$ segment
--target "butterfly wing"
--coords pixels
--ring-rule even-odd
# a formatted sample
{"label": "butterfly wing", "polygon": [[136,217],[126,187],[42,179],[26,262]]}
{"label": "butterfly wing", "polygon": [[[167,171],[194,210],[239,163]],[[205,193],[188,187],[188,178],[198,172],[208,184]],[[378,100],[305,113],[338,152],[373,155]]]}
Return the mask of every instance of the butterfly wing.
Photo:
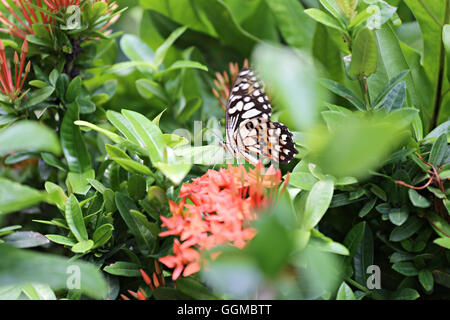
{"label": "butterfly wing", "polygon": [[270,122],[271,110],[271,105],[269,99],[265,93],[263,87],[252,70],[245,68],[240,71],[231,90],[227,105],[226,123],[227,145],[228,149],[236,156],[242,156],[255,165],[258,161],[257,155],[265,157],[281,163],[289,163],[298,152],[292,140],[292,136],[287,127],[280,123],[274,122]]}

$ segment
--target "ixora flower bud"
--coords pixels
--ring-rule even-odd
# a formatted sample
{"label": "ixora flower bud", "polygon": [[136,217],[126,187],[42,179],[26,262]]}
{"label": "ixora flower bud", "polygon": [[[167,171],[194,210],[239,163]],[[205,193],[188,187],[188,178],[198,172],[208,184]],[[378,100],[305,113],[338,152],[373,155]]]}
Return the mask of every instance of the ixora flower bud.
{"label": "ixora flower bud", "polygon": [[12,101],[16,100],[20,96],[22,88],[29,72],[31,66],[29,61],[25,67],[25,61],[28,50],[28,42],[25,40],[22,45],[20,59],[16,51],[14,57],[14,79],[13,77],[9,60],[6,57],[5,52],[5,48],[2,41],[0,39],[0,85],[0,91],[5,95]]}
{"label": "ixora flower bud", "polygon": [[[280,170],[276,170],[271,167],[266,171],[260,162],[255,168],[248,171],[242,166],[238,167],[229,167],[218,171],[210,170],[204,175],[181,187],[180,194],[181,200],[179,204],[169,201],[172,217],[168,218],[161,216],[162,226],[168,229],[160,233],[160,237],[171,236],[176,236],[180,238],[174,240],[173,255],[163,257],[158,260],[168,267],[175,269],[171,279],[176,280],[181,274],[186,277],[199,271],[201,266],[201,254],[217,246],[228,245],[243,248],[256,234],[250,223],[258,217],[256,210],[265,208],[273,203],[275,192],[282,182]],[[215,252],[215,258],[221,252]]]}

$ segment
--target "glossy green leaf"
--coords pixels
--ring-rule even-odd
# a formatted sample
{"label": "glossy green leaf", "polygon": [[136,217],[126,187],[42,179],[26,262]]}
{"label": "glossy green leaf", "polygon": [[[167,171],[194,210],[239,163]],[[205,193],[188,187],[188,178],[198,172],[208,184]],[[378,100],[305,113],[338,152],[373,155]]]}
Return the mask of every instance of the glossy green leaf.
{"label": "glossy green leaf", "polygon": [[303,6],[300,2],[293,0],[273,0],[271,1],[266,1],[273,14],[274,14],[277,25],[283,37],[290,46],[298,48],[310,48],[312,45],[312,38],[314,23],[309,20],[304,12]]}
{"label": "glossy green leaf", "polygon": [[424,222],[423,220],[418,218],[414,216],[410,216],[406,222],[399,226],[393,229],[390,235],[389,240],[394,242],[401,241],[408,238],[418,231],[420,229]]}
{"label": "glossy green leaf", "polygon": [[389,91],[385,98],[384,103],[383,105],[386,110],[386,111],[391,112],[389,111],[399,109],[402,107],[406,97],[406,83],[404,82],[400,82]]}
{"label": "glossy green leaf", "polygon": [[122,218],[123,219],[136,240],[139,250],[144,254],[150,254],[154,248],[153,237],[149,231],[139,221],[131,212],[131,210],[137,211],[137,207],[132,199],[118,192],[117,192],[115,196],[116,205],[119,211]]}
{"label": "glossy green leaf", "polygon": [[393,264],[392,269],[405,276],[416,276],[418,275],[418,271],[412,262],[404,261],[400,262],[398,262]]}
{"label": "glossy green leaf", "polygon": [[170,100],[166,93],[164,88],[159,84],[156,82],[152,80],[146,79],[140,79],[136,81],[136,87],[141,96],[145,98],[145,99],[149,99],[153,97],[153,96],[157,97],[167,103],[170,101]]}
{"label": "glossy green leaf", "polygon": [[432,147],[430,155],[428,161],[431,164],[437,167],[441,166],[446,158],[448,152],[447,135],[442,133],[434,143]]}
{"label": "glossy green leaf", "polygon": [[365,224],[363,234],[360,242],[355,253],[353,260],[353,264],[355,276],[355,280],[361,284],[366,285],[369,274],[367,272],[368,267],[374,264],[374,241],[372,231],[367,223]]}
{"label": "glossy green leaf", "polygon": [[103,268],[104,271],[110,274],[118,276],[131,277],[141,277],[141,274],[139,270],[140,266],[134,263],[121,261],[119,261],[114,263]]}
{"label": "glossy green leaf", "polygon": [[73,246],[72,247],[72,251],[75,253],[85,253],[92,249],[93,245],[94,247],[94,242],[91,240],[84,240],[77,243]]}
{"label": "glossy green leaf", "polygon": [[365,28],[360,31],[357,35],[355,40],[353,44],[352,57],[349,72],[351,76],[360,78],[367,77],[376,71],[378,59],[378,55],[376,42],[373,33],[369,30]]}
{"label": "glossy green leaf", "polygon": [[81,77],[79,76],[77,76],[70,82],[66,92],[65,97],[66,101],[70,103],[74,101],[79,95],[81,91],[82,81]]}
{"label": "glossy green leaf", "polygon": [[62,257],[39,252],[35,252],[22,249],[17,249],[4,244],[0,244],[0,275],[0,286],[10,285],[14,284],[39,283],[48,285],[54,290],[67,288],[68,281],[74,281],[70,276],[79,277],[80,291],[91,297],[99,299],[104,299],[106,295],[106,283],[102,274],[98,271],[96,267],[86,262],[78,261],[71,261]]}
{"label": "glossy green leaf", "polygon": [[108,242],[111,239],[114,228],[112,224],[103,224],[94,231],[92,238],[94,242],[94,246],[93,247],[94,249],[102,246]]}
{"label": "glossy green leaf", "polygon": [[134,131],[135,135],[137,139],[142,142],[142,146],[145,146],[149,152],[152,162],[155,163],[162,160],[164,152],[165,145],[163,135],[160,129],[151,121],[144,116],[136,112],[128,110],[122,110],[122,114],[128,119]]}
{"label": "glossy green leaf", "polygon": [[27,151],[38,151],[50,152],[58,155],[61,153],[61,149],[58,138],[54,132],[45,126],[37,122],[29,121],[25,121],[16,122],[16,123],[0,132],[0,156],[6,155],[12,152]]}
{"label": "glossy green leaf", "polygon": [[417,191],[413,189],[410,189],[408,190],[409,198],[414,206],[421,208],[426,208],[430,206],[430,202],[424,197],[417,192]]}
{"label": "glossy green leaf", "polygon": [[331,202],[334,190],[334,183],[330,180],[326,180],[324,181],[319,181],[315,183],[310,192],[306,201],[304,212],[302,217],[302,221],[301,226],[306,230],[313,228],[321,219],[327,210]]}
{"label": "glossy green leaf", "polygon": [[78,126],[73,123],[79,119],[79,108],[77,103],[72,103],[68,108],[63,119],[61,126],[61,133],[60,131],[62,145],[64,154],[71,172],[78,173],[83,173],[91,169],[91,160],[85,143]]}
{"label": "glossy green leaf", "polygon": [[164,60],[168,50],[179,37],[187,30],[187,26],[183,26],[178,28],[170,34],[161,46],[159,46],[155,53],[154,58],[154,63],[157,68],[162,64]]}
{"label": "glossy green leaf", "polygon": [[3,240],[7,243],[17,248],[28,248],[41,246],[49,243],[49,240],[41,234],[37,232],[31,231],[18,231],[4,237]]}
{"label": "glossy green leaf", "polygon": [[0,178],[0,215],[17,211],[21,210],[37,204],[47,199],[47,196],[45,192],[42,192],[21,184],[12,181],[4,178]]}
{"label": "glossy green leaf", "polygon": [[55,90],[55,88],[50,86],[48,86],[41,89],[39,89],[35,91],[29,96],[24,105],[23,108],[29,108],[34,106],[44,101],[52,95]]}
{"label": "glossy green leaf", "polygon": [[356,300],[355,296],[351,288],[344,282],[343,282],[341,286],[339,288],[337,293],[336,300]]}
{"label": "glossy green leaf", "polygon": [[434,279],[432,274],[431,271],[430,271],[426,269],[423,269],[419,271],[418,276],[419,281],[424,289],[427,291],[431,291],[433,289],[434,285]]}
{"label": "glossy green leaf", "polygon": [[434,240],[434,243],[438,244],[438,245],[447,249],[450,249],[450,237],[441,237],[443,238],[438,238]]}
{"label": "glossy green leaf", "polygon": [[74,195],[70,195],[66,203],[65,212],[67,223],[71,231],[79,242],[84,240],[88,240],[88,236],[82,212],[79,203]]}
{"label": "glossy green leaf", "polygon": [[327,26],[338,30],[344,32],[344,30],[336,19],[332,16],[328,14],[321,10],[313,8],[309,8],[311,9],[306,9],[304,12],[312,18],[318,22]]}
{"label": "glossy green leaf", "polygon": [[49,234],[45,236],[51,241],[58,244],[70,246],[77,244],[77,242],[71,238],[66,237],[59,235],[53,234]]}

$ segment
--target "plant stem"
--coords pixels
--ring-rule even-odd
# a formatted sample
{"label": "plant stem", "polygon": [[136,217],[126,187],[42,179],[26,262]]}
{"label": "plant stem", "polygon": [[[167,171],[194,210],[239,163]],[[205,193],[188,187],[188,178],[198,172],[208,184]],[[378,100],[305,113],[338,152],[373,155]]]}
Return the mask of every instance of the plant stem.
{"label": "plant stem", "polygon": [[368,86],[366,76],[359,80],[359,81],[362,93],[366,107],[367,111],[371,110],[371,105],[370,96],[368,90]]}
{"label": "plant stem", "polygon": [[352,279],[349,277],[344,280],[356,288],[364,292],[365,293],[369,293],[372,297],[373,298],[378,300],[382,300],[382,298],[379,294],[372,290],[370,290]]}

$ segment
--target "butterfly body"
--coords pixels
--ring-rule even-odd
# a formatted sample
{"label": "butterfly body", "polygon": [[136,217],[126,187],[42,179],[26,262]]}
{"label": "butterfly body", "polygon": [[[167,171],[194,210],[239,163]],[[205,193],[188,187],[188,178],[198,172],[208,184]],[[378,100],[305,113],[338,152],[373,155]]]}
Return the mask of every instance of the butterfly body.
{"label": "butterfly body", "polygon": [[271,105],[268,97],[265,93],[262,85],[258,80],[254,72],[250,69],[244,68],[239,73],[230,92],[227,104],[226,113],[226,133],[227,143],[224,144],[225,148],[236,158],[243,157],[253,164],[257,165],[259,156],[271,159],[280,163],[289,163],[298,152],[292,139],[292,134],[286,126],[280,123],[270,121],[271,113]]}

